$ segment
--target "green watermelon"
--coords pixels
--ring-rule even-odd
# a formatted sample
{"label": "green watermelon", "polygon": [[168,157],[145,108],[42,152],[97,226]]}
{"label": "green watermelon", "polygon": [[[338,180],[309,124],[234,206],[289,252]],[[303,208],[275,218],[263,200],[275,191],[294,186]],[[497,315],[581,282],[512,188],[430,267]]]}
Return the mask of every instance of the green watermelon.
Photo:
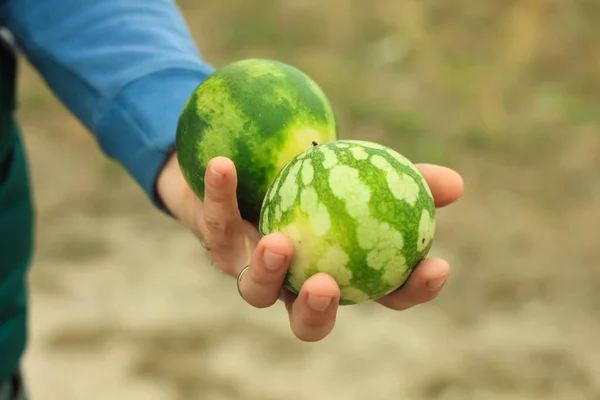
{"label": "green watermelon", "polygon": [[207,164],[213,157],[222,156],[230,158],[235,164],[238,176],[237,198],[241,216],[252,222],[258,222],[261,206],[266,192],[280,170],[295,156],[309,148],[312,142],[325,143],[337,139],[337,126],[332,108],[324,92],[312,79],[299,69],[278,61],[259,59],[246,59],[229,64],[217,70],[197,86],[185,104],[178,121],[176,136],[176,151],[182,173],[193,191],[203,200],[204,194],[204,178]]}
{"label": "green watermelon", "polygon": [[335,279],[341,290],[340,304],[345,305],[375,300],[399,288],[407,279],[417,264],[426,257],[431,247],[435,229],[435,206],[430,189],[420,172],[407,158],[387,147],[373,142],[354,140],[337,140],[312,147],[293,158],[280,172],[265,196],[260,217],[259,232],[262,236],[274,232],[280,232],[288,236],[294,245],[294,253],[285,281],[285,286],[296,295],[307,278],[318,272],[327,273]]}

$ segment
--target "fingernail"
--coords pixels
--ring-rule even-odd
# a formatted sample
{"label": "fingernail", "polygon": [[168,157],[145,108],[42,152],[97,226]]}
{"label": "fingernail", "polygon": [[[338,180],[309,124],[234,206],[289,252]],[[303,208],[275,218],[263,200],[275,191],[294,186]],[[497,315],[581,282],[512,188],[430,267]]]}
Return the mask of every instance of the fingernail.
{"label": "fingernail", "polygon": [[445,283],[447,280],[447,276],[443,276],[443,277],[436,278],[428,281],[427,283],[427,287],[432,291],[440,289]]}
{"label": "fingernail", "polygon": [[285,257],[284,255],[277,254],[267,250],[264,251],[263,260],[265,265],[267,269],[271,270],[275,270],[280,268],[282,267],[284,263]]}
{"label": "fingernail", "polygon": [[321,312],[325,311],[331,303],[333,299],[330,297],[323,296],[309,295],[307,300],[309,307],[316,311]]}
{"label": "fingernail", "polygon": [[220,173],[213,168],[211,168],[210,171],[210,178],[212,182],[212,184],[217,186],[221,184],[223,182],[224,176],[224,175]]}

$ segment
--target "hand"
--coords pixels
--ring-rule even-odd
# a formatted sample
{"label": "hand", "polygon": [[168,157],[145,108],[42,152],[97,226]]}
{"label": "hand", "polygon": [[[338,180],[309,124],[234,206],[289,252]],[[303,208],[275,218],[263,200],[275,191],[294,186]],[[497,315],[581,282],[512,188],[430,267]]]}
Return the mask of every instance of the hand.
{"label": "hand", "polygon": [[[167,208],[186,226],[194,233],[207,248],[214,263],[227,274],[236,277],[245,266],[250,265],[240,279],[240,292],[245,301],[254,307],[263,308],[271,306],[279,300],[283,301],[288,311],[291,329],[301,341],[318,341],[327,336],[333,329],[337,313],[340,291],[333,277],[323,273],[315,274],[305,282],[298,296],[281,287],[293,252],[293,246],[287,237],[278,233],[269,234],[260,239],[256,226],[241,219],[236,200],[237,175],[234,165],[230,159],[219,157],[210,161],[206,172],[204,204],[194,195],[181,174],[176,157],[172,156],[166,164],[157,181],[157,191]],[[418,265],[405,284],[399,289],[376,302],[393,310],[404,310],[432,300],[439,294],[449,275],[449,265],[445,260],[437,258],[427,258]],[[462,195],[463,181],[458,173],[448,168],[429,164],[416,164],[431,189],[437,207],[443,207],[454,202]]]}

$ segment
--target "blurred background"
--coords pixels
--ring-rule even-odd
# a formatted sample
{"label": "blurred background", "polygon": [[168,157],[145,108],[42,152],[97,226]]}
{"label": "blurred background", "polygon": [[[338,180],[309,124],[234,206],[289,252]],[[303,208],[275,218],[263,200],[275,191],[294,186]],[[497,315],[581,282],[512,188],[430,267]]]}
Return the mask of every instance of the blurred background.
{"label": "blurred background", "polygon": [[433,255],[447,258],[454,269],[442,295],[435,301],[398,314],[370,304],[343,308],[332,336],[316,344],[301,343],[291,334],[284,309],[253,310],[238,298],[234,282],[209,264],[195,239],[174,222],[155,211],[118,165],[102,157],[90,135],[50,94],[38,75],[23,63],[20,78],[20,119],[29,149],[38,211],[37,253],[30,278],[32,291],[31,342],[25,366],[33,399],[258,400],[357,399],[449,400],[600,399],[600,233],[600,79],[599,2],[593,0],[553,1],[454,0],[450,1],[380,0],[373,2],[354,0],[181,0],[180,4],[204,58],[217,67],[249,56],[279,59],[303,69],[325,89],[338,115],[341,137],[367,139],[388,144],[414,161],[440,163],[458,170],[465,178],[465,195],[458,203],[440,211]]}

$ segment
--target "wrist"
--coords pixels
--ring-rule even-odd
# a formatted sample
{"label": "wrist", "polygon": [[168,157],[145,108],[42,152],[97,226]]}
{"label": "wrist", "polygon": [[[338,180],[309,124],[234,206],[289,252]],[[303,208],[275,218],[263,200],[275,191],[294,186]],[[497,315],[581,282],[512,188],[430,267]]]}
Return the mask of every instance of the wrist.
{"label": "wrist", "polygon": [[193,204],[198,200],[185,180],[179,166],[176,154],[174,151],[167,159],[157,177],[156,184],[156,190],[157,196],[167,210],[177,219],[190,229],[195,230],[194,218],[193,213],[194,209]]}

